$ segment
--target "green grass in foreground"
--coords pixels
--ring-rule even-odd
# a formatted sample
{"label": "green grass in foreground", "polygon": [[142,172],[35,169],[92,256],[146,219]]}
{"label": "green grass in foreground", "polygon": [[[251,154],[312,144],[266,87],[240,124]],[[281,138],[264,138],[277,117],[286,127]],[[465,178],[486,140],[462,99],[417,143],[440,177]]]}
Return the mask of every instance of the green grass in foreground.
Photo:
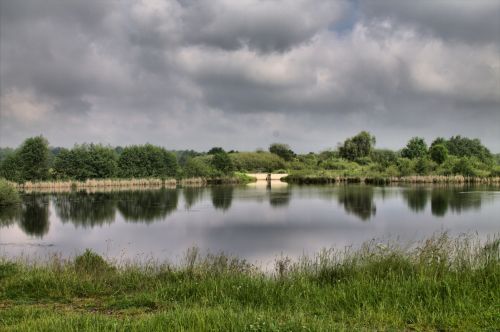
{"label": "green grass in foreground", "polygon": [[244,261],[222,255],[200,256],[196,250],[189,251],[182,267],[149,263],[114,266],[90,251],[70,261],[55,259],[48,264],[38,265],[6,260],[0,261],[0,330],[5,331],[77,331],[103,331],[128,330],[161,331],[169,330],[276,331],[389,330],[500,331],[500,278],[499,239],[482,246],[476,238],[464,237],[450,239],[445,234],[430,239],[413,249],[403,249],[395,245],[377,245],[374,241],[355,252],[342,252],[325,251],[312,258],[304,258],[296,262],[285,259],[277,260],[275,273],[264,273]]}

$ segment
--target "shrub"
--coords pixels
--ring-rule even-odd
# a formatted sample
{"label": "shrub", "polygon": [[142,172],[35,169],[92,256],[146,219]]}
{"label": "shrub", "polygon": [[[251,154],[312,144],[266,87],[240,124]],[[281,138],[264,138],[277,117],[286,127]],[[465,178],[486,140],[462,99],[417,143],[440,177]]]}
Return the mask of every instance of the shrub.
{"label": "shrub", "polygon": [[434,146],[433,144],[429,150],[430,158],[435,162],[439,164],[442,164],[448,157],[448,151],[445,145],[441,144],[435,144]]}
{"label": "shrub", "polygon": [[112,148],[99,145],[89,144],[91,145],[83,144],[85,145],[75,146],[72,150],[62,149],[55,158],[54,167],[55,176],[59,178],[67,178],[79,180],[107,178],[111,178],[116,176],[118,171],[117,154]]}
{"label": "shrub", "polygon": [[344,143],[339,149],[339,153],[341,157],[351,161],[353,161],[359,158],[369,156],[376,141],[374,136],[364,130],[357,135],[351,138],[347,139]]}
{"label": "shrub", "polygon": [[289,145],[285,144],[277,143],[272,143],[269,148],[269,152],[277,155],[282,158],[286,161],[290,161],[295,157],[295,153],[290,149]]}
{"label": "shrub", "polygon": [[214,172],[210,162],[212,158],[200,157],[196,157],[194,158],[188,159],[183,169],[185,177],[211,177]]}
{"label": "shrub", "polygon": [[458,161],[453,165],[453,169],[452,169],[454,174],[459,174],[465,176],[475,176],[476,172],[473,166],[473,163],[471,159],[467,157],[465,157],[458,159]]}
{"label": "shrub", "polygon": [[178,166],[176,158],[174,154],[166,151],[164,148],[149,144],[137,146],[130,146],[123,149],[118,161],[119,174],[123,177],[130,177],[141,178],[154,177],[159,178],[176,177],[178,170]]}
{"label": "shrub", "polygon": [[16,152],[12,152],[5,156],[0,166],[0,176],[10,181],[18,182],[19,183],[23,182],[21,167],[19,156]]}
{"label": "shrub", "polygon": [[112,268],[101,256],[89,249],[87,249],[84,253],[76,257],[74,262],[75,268],[78,272],[81,272],[90,274],[108,271]]}
{"label": "shrub", "polygon": [[414,164],[411,159],[405,158],[398,158],[397,162],[397,166],[401,176],[407,176],[413,174],[414,170]]}
{"label": "shrub", "polygon": [[20,198],[19,194],[15,188],[11,184],[6,181],[2,179],[0,179],[0,206],[12,205],[13,204],[20,202]]}
{"label": "shrub", "polygon": [[401,156],[404,158],[413,159],[422,158],[426,156],[427,154],[427,144],[426,144],[424,139],[419,137],[414,137],[410,139],[405,148],[403,148],[401,152]]}
{"label": "shrub", "polygon": [[229,175],[233,172],[234,168],[232,161],[228,154],[225,152],[221,152],[213,155],[212,161],[212,165],[214,169],[220,172],[225,175]]}
{"label": "shrub", "polygon": [[230,154],[230,157],[233,163],[235,170],[241,171],[260,172],[271,172],[278,169],[283,169],[287,168],[284,160],[275,154],[267,152],[240,152],[236,153]]}

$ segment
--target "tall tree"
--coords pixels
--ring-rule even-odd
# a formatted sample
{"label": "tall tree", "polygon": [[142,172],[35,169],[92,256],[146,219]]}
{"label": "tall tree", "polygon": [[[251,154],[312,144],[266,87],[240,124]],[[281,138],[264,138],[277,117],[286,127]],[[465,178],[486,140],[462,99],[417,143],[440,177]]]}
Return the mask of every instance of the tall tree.
{"label": "tall tree", "polygon": [[405,148],[402,149],[401,153],[402,157],[410,159],[413,159],[422,158],[426,156],[428,151],[427,146],[424,139],[419,137],[414,137],[410,139]]}
{"label": "tall tree", "polygon": [[289,145],[280,143],[272,143],[269,148],[269,152],[270,152],[279,156],[285,160],[286,161],[290,161],[295,157],[295,153],[290,149]]}
{"label": "tall tree", "polygon": [[369,156],[376,142],[375,136],[374,138],[369,132],[363,131],[355,136],[347,139],[342,146],[339,147],[339,153],[342,158],[353,161],[359,158],[365,157]]}
{"label": "tall tree", "polygon": [[49,176],[49,153],[48,142],[43,136],[36,136],[38,137],[27,138],[21,146],[18,152],[19,160],[21,168],[22,180],[27,181],[46,180]]}

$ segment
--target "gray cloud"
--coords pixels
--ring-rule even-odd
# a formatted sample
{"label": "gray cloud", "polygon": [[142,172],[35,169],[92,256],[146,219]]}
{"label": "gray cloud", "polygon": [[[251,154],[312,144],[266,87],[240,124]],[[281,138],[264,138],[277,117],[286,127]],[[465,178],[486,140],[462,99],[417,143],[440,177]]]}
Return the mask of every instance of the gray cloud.
{"label": "gray cloud", "polygon": [[242,149],[265,148],[271,141],[285,141],[302,152],[331,147],[348,136],[366,128],[377,135],[379,146],[398,148],[411,136],[422,135],[428,138],[457,134],[479,137],[494,150],[500,150],[500,69],[498,19],[500,1],[437,2],[362,1],[358,2],[309,0],[293,1],[253,0],[237,1],[147,0],[66,2],[53,0],[47,1],[0,1],[0,145],[17,145],[28,135],[45,134],[54,145],[71,145],[75,142],[91,141],[115,144],[154,142],[172,148],[206,149],[213,145]]}

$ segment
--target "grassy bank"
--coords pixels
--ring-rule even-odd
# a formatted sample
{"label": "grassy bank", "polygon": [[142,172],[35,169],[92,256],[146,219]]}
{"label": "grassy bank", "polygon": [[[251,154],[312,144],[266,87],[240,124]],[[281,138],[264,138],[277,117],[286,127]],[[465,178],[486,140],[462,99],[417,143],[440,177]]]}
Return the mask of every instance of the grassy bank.
{"label": "grassy bank", "polygon": [[274,273],[264,273],[247,262],[222,255],[201,256],[197,250],[188,251],[184,265],[174,266],[152,263],[113,265],[90,251],[68,262],[55,258],[48,264],[38,265],[6,260],[0,261],[0,330],[114,330],[133,330],[156,331],[170,330],[281,331],[382,330],[499,330],[500,280],[499,240],[482,245],[475,239],[465,237],[453,239],[443,235],[428,240],[407,250],[396,245],[370,243],[355,251],[339,252],[325,251],[312,258],[304,258],[294,262],[284,258],[277,260]]}

